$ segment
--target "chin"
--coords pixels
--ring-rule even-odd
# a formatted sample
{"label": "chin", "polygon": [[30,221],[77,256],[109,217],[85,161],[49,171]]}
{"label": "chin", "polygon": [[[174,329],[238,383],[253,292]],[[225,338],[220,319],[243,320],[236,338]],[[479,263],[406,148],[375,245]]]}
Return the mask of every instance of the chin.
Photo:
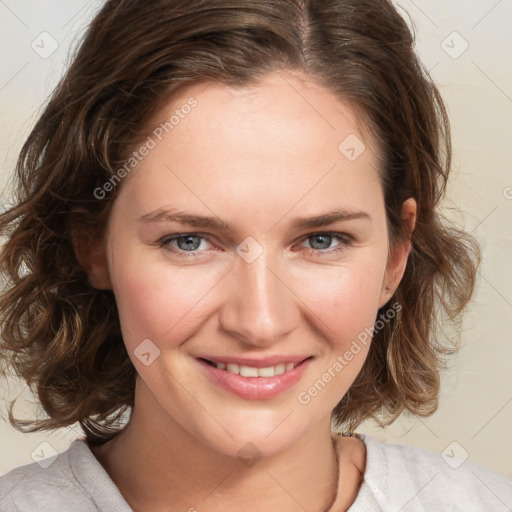
{"label": "chin", "polygon": [[242,458],[246,457],[270,457],[286,451],[300,440],[307,432],[308,428],[305,423],[301,423],[297,417],[297,412],[292,409],[283,409],[274,414],[265,414],[258,410],[253,414],[240,412],[240,418],[239,422],[232,415],[230,421],[222,422],[221,418],[217,418],[222,427],[214,421],[217,428],[204,430],[204,426],[197,432],[204,442],[217,451],[232,457]]}

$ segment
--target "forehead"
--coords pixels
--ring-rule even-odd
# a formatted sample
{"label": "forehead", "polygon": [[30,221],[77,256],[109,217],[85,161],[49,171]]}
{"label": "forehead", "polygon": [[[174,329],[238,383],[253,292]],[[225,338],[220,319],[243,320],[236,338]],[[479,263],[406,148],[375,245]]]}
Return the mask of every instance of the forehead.
{"label": "forehead", "polygon": [[[261,143],[265,143],[267,151],[277,150],[280,155],[285,151],[291,151],[293,155],[308,154],[338,149],[339,144],[349,135],[356,135],[376,149],[375,141],[369,140],[365,124],[352,107],[313,79],[298,72],[277,71],[267,74],[259,83],[236,88],[219,83],[208,82],[191,85],[180,90],[148,123],[148,131],[160,127],[165,128],[165,123],[172,119],[172,130],[164,130],[163,138],[172,133],[174,138],[190,136],[200,137],[202,146],[208,151],[222,137],[224,143],[230,142],[230,155],[234,149],[245,154],[252,147],[261,153]],[[187,105],[193,100],[198,104],[190,110]],[[220,155],[224,146],[215,150],[216,157]],[[324,143],[315,146],[311,143],[320,141]]]}
{"label": "forehead", "polygon": [[302,207],[308,209],[308,204],[338,202],[335,207],[344,206],[340,202],[361,198],[380,185],[374,141],[361,131],[361,122],[353,109],[320,85],[304,76],[276,71],[252,87],[234,88],[216,83],[195,84],[180,91],[148,123],[148,134],[156,144],[130,177],[130,183],[121,194],[130,195],[130,204],[140,212],[170,204],[184,210],[192,201],[204,210],[206,205],[212,211],[225,209],[231,205],[244,206],[244,211],[282,204],[284,210],[300,200]]}

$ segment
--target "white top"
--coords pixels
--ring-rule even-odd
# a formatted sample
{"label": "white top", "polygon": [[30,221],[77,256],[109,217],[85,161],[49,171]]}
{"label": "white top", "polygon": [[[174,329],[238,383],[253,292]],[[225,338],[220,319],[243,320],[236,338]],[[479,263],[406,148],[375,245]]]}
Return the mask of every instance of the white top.
{"label": "white top", "polygon": [[[416,512],[449,511],[472,512],[512,512],[512,479],[483,466],[456,458],[444,457],[431,451],[395,444],[382,443],[373,437],[363,434],[355,434],[366,444],[366,467],[363,481],[357,497],[347,512]],[[83,439],[77,439],[44,470],[45,464],[40,461],[17,467],[0,478],[0,512],[94,512],[131,512],[130,508],[111,479],[91,451]]]}

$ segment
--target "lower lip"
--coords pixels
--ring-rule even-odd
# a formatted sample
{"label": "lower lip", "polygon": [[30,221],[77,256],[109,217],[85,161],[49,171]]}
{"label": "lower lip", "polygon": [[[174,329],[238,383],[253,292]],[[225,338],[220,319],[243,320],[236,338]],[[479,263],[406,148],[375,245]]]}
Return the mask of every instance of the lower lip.
{"label": "lower lip", "polygon": [[258,400],[269,399],[274,397],[294,386],[302,377],[312,360],[312,357],[302,362],[291,370],[279,375],[272,377],[243,377],[215,367],[200,359],[196,359],[205,373],[209,377],[211,381],[232,394],[245,399]]}

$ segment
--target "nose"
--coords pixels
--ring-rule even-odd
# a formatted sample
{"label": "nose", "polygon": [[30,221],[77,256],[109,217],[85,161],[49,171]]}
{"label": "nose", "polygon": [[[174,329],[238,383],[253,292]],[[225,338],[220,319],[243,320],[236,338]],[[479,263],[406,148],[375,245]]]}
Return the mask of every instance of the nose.
{"label": "nose", "polygon": [[287,284],[285,273],[274,262],[270,262],[265,256],[265,252],[252,263],[248,263],[240,258],[235,264],[235,268],[228,275],[226,299],[220,311],[220,322],[222,329],[246,344],[256,347],[270,346],[277,342],[296,329],[299,324],[301,316],[298,306],[299,301]]}

